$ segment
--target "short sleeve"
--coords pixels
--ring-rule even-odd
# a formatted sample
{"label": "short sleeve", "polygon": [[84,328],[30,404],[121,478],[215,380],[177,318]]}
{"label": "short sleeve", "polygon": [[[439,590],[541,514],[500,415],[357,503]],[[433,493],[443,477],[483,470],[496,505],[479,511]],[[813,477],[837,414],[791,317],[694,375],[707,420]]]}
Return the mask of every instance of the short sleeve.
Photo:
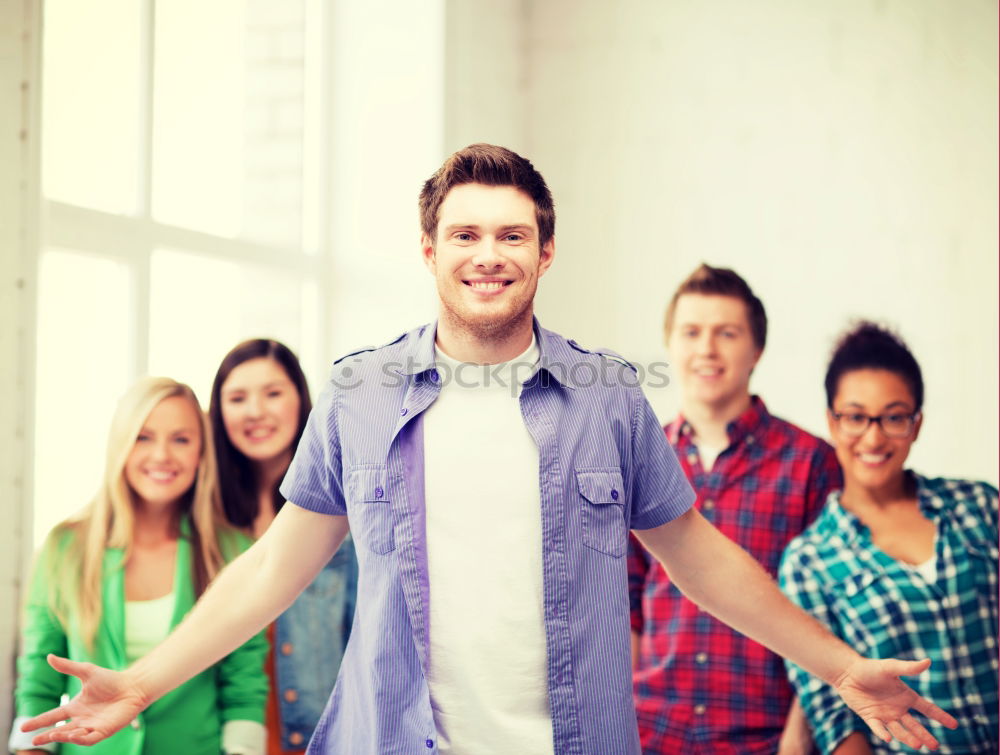
{"label": "short sleeve", "polygon": [[[868,727],[845,703],[833,687],[794,664],[785,660],[786,670],[811,728],[816,746],[823,755],[831,753],[854,731],[868,732]],[[779,570],[779,586],[791,601],[821,622],[835,635],[842,638],[838,618],[831,609],[816,574],[823,566],[813,557],[814,549],[801,537],[792,541],[786,549]]]}
{"label": "short sleeve", "polygon": [[687,511],[695,502],[695,495],[652,409],[641,390],[635,389],[636,401],[633,422],[632,445],[633,474],[631,489],[632,506],[630,524],[631,529],[651,529],[671,521]]}
{"label": "short sleeve", "polygon": [[805,520],[802,524],[803,529],[811,523],[823,508],[831,492],[842,489],[842,473],[834,449],[824,441],[819,441],[812,456],[806,493]]}
{"label": "short sleeve", "polygon": [[312,410],[288,471],[280,487],[280,492],[285,499],[299,506],[318,513],[334,515],[347,515],[346,504],[343,491],[341,453],[337,412],[338,389],[332,382],[328,382]]}

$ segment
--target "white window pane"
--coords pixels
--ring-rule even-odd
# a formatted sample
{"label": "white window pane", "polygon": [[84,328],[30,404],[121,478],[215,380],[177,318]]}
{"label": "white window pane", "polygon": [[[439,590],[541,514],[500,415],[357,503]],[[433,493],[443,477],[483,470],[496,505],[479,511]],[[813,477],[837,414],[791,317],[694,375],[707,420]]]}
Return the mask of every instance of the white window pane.
{"label": "white window pane", "polygon": [[238,237],[276,246],[297,247],[302,245],[305,37],[303,0],[287,0],[281,3],[240,0],[219,0],[208,4],[195,0],[172,0],[157,6],[153,149],[153,215],[162,222],[228,237]]}
{"label": "white window pane", "polygon": [[131,381],[130,270],[118,262],[61,250],[49,250],[42,254],[39,273],[35,451],[34,456],[34,538],[36,547],[53,526],[84,506],[97,491],[103,472],[107,434],[114,408]]}
{"label": "white window pane", "polygon": [[[246,71],[246,119],[244,124],[246,152],[243,237],[264,243],[292,247],[301,247],[303,238],[305,99],[306,14],[304,0],[284,0],[280,4],[263,0],[248,0],[246,15],[247,24]],[[310,47],[310,55],[318,55],[318,51]]]}
{"label": "white window pane", "polygon": [[244,0],[172,0],[156,4],[155,35],[152,202],[153,217],[163,222],[230,237],[238,234],[240,227],[243,170],[244,44]]}
{"label": "white window pane", "polygon": [[190,384],[206,407],[214,373],[224,354],[241,340],[256,337],[277,338],[297,352],[300,347],[303,293],[301,280],[273,268],[214,259],[191,253],[162,249],[154,252],[151,262],[151,286],[149,360],[151,374],[166,375]]}
{"label": "white window pane", "polygon": [[140,31],[139,0],[45,0],[42,75],[42,174],[44,194],[50,198],[110,212],[127,213],[135,211],[138,180],[139,141]]}

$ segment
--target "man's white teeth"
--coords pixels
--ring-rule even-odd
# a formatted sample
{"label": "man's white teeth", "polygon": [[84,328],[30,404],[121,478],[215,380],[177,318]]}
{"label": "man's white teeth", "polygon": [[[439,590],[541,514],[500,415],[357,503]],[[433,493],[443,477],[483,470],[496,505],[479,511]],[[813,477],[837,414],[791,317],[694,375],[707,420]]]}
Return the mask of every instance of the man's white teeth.
{"label": "man's white teeth", "polygon": [[473,288],[485,290],[495,290],[504,286],[504,282],[500,281],[494,282],[471,282],[470,284]]}
{"label": "man's white teeth", "polygon": [[175,477],[175,473],[161,470],[153,470],[147,472],[147,475],[155,481],[160,482],[167,482],[171,480]]}
{"label": "man's white teeth", "polygon": [[881,463],[888,459],[888,454],[879,454],[863,453],[859,455],[861,462],[873,464]]}

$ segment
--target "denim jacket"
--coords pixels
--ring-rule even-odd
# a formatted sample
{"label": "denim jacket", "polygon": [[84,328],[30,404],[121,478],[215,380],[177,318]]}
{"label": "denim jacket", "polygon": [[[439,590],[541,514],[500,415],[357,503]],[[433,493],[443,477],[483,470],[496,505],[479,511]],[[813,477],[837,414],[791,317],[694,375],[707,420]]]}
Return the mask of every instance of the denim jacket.
{"label": "denim jacket", "polygon": [[314,580],[276,621],[274,650],[278,699],[279,703],[282,747],[287,750],[302,749],[309,740],[334,686],[352,625],[356,600],[358,567],[353,540],[349,536]]}

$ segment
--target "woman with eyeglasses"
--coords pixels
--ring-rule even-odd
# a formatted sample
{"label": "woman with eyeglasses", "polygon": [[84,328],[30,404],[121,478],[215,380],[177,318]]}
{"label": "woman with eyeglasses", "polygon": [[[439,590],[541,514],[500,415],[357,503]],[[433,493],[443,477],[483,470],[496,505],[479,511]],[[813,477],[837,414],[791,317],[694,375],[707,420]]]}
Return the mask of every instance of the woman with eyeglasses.
{"label": "woman with eyeglasses", "polygon": [[[787,546],[779,572],[780,585],[792,600],[811,613],[864,656],[932,659],[931,670],[910,682],[917,692],[954,714],[960,725],[952,731],[930,720],[921,721],[939,741],[941,753],[996,753],[998,748],[998,497],[996,488],[982,482],[926,477],[903,467],[922,425],[923,382],[918,364],[900,337],[874,324],[865,321],[844,335],[835,349],[826,374],[829,431],[844,475],[844,490],[832,493],[815,523]],[[789,672],[821,753],[886,753],[899,751],[868,731],[866,724],[845,706],[829,686],[790,663]]]}

